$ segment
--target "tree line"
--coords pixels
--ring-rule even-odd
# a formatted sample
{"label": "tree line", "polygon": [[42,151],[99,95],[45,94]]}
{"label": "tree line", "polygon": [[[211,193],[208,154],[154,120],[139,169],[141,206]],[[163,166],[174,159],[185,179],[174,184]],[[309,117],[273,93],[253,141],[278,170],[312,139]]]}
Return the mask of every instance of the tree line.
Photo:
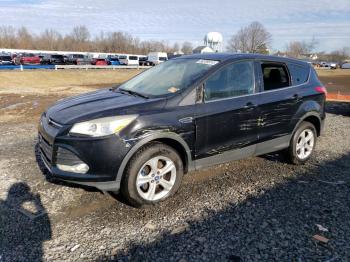
{"label": "tree line", "polygon": [[[144,54],[154,51],[161,51],[171,53],[181,51],[185,54],[191,54],[193,49],[192,42],[187,42],[170,44],[166,41],[146,40],[142,41],[128,33],[120,31],[112,32],[101,32],[97,36],[92,36],[86,26],[77,26],[73,28],[71,32],[64,35],[52,29],[47,29],[39,34],[32,34],[25,26],[17,29],[11,26],[0,26],[0,48],[25,49],[54,50],[65,51],[100,52],[111,53],[121,53]],[[247,26],[241,28],[236,33],[232,35],[228,42],[227,51],[246,53],[256,53],[269,54],[271,45],[272,37],[271,33],[259,22],[253,22]],[[305,58],[313,52],[319,42],[314,38],[310,41],[292,41],[286,45],[285,50],[276,53],[279,55],[284,55],[296,58]],[[332,61],[340,63],[349,57],[350,52],[350,48],[341,48],[330,53],[321,52],[317,53],[319,60]]]}
{"label": "tree line", "polygon": [[70,33],[64,35],[52,29],[47,29],[39,34],[35,34],[29,31],[25,26],[17,29],[11,26],[0,26],[0,48],[21,49],[31,49],[48,50],[71,51],[94,52],[119,53],[146,54],[153,51],[163,51],[169,53],[180,51],[186,54],[192,53],[193,45],[189,42],[169,44],[167,41],[160,41],[152,40],[142,41],[128,33],[119,31],[113,32],[102,32],[93,38],[86,26],[75,26]]}
{"label": "tree line", "polygon": [[[272,36],[262,24],[258,22],[253,22],[249,25],[241,28],[237,33],[233,35],[228,42],[227,49],[232,52],[253,53],[258,53],[267,54],[271,53],[268,48],[271,46]],[[277,55],[285,55],[289,57],[297,58],[301,59],[310,58],[309,56],[312,54],[316,54],[319,60],[326,61],[330,61],[340,63],[349,57],[350,53],[350,47],[344,47],[329,53],[323,52],[314,52],[319,42],[313,37],[311,41],[292,41],[286,45],[285,50],[276,52]]]}

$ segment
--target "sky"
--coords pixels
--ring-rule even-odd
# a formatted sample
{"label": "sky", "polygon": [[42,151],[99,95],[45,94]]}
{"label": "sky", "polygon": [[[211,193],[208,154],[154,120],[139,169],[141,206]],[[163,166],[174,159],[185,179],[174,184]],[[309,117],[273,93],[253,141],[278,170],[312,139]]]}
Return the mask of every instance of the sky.
{"label": "sky", "polygon": [[331,51],[345,47],[350,47],[350,0],[226,0],[0,0],[0,26],[10,25],[16,27],[25,26],[35,33],[39,33],[50,27],[62,33],[69,33],[75,25],[86,25],[92,35],[97,35],[101,31],[125,31],[143,40],[164,40],[170,43],[187,41],[191,41],[195,46],[203,44],[203,38],[207,32],[214,31],[222,33],[225,47],[229,38],[242,27],[254,21],[260,21],[272,35],[272,41],[271,46],[273,50],[284,50],[289,41],[310,41],[313,37],[319,42],[315,51]]}

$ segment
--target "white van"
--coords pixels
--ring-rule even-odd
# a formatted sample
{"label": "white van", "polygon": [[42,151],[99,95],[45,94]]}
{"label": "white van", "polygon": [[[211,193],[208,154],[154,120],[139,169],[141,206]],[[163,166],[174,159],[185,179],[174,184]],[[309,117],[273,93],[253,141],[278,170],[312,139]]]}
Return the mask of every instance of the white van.
{"label": "white van", "polygon": [[148,60],[152,65],[156,65],[168,60],[167,53],[163,52],[152,52],[148,54]]}
{"label": "white van", "polygon": [[119,55],[118,58],[122,66],[123,65],[139,65],[139,60],[137,55]]}

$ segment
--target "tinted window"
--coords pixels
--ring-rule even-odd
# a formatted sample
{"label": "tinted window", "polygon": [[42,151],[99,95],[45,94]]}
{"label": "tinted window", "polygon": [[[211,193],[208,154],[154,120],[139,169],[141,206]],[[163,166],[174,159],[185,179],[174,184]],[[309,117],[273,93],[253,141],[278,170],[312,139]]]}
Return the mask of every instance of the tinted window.
{"label": "tinted window", "polygon": [[129,59],[132,60],[138,60],[138,57],[136,56],[130,56]]}
{"label": "tinted window", "polygon": [[309,74],[309,67],[305,66],[301,66],[293,64],[291,64],[288,66],[291,74],[293,85],[298,85],[304,83],[308,80]]}
{"label": "tinted window", "polygon": [[205,84],[205,100],[209,101],[210,100],[232,97],[250,94],[254,93],[254,77],[253,62],[249,61],[243,61],[245,62],[240,62],[229,65],[221,69],[208,78]]}
{"label": "tinted window", "polygon": [[262,63],[261,68],[262,66],[262,70],[264,82],[264,89],[265,91],[277,89],[290,86],[290,81],[288,71],[286,65],[281,63]]}

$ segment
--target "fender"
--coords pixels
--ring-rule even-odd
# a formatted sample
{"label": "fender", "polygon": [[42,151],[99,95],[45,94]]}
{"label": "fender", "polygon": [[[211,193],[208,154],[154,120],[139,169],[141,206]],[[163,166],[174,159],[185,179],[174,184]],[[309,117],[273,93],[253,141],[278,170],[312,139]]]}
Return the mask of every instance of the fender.
{"label": "fender", "polygon": [[321,108],[320,104],[315,101],[308,100],[308,101],[303,102],[299,107],[294,116],[291,120],[291,126],[293,126],[293,132],[295,129],[295,127],[299,125],[302,120],[309,116],[315,116],[320,120],[320,124],[321,122],[320,116]]}
{"label": "fender", "polygon": [[317,117],[318,120],[320,124],[321,129],[320,132],[321,133],[323,126],[323,122],[320,117],[318,111],[312,111],[305,113],[299,120],[294,127],[292,134],[293,136],[298,127],[301,123],[302,122],[308,117],[311,116]]}
{"label": "fender", "polygon": [[191,151],[188,145],[183,138],[179,135],[173,132],[165,131],[156,131],[158,132],[154,132],[147,134],[141,138],[140,139],[131,149],[127,154],[123,160],[118,170],[118,172],[116,178],[116,182],[120,184],[121,179],[127,164],[131,158],[141,147],[150,142],[158,139],[162,139],[166,138],[174,140],[180,143],[183,147],[186,153],[186,155],[188,162],[188,167],[189,171],[194,169],[194,164],[192,160],[191,153]]}
{"label": "fender", "polygon": [[[156,131],[135,139],[130,139],[130,141],[138,140],[138,142],[132,147],[123,160],[119,167],[117,175],[115,181],[97,182],[79,182],[75,181],[74,183],[89,186],[95,187],[104,192],[110,191],[115,192],[119,192],[121,180],[125,169],[129,161],[132,157],[137,151],[139,149],[146,144],[150,142],[158,139],[162,139],[166,138],[174,140],[178,142],[182,145],[185,150],[188,163],[188,170],[194,170],[194,162],[192,161],[191,152],[189,147],[183,138],[179,135],[175,133],[166,131]],[[71,182],[73,181],[65,180]]]}

